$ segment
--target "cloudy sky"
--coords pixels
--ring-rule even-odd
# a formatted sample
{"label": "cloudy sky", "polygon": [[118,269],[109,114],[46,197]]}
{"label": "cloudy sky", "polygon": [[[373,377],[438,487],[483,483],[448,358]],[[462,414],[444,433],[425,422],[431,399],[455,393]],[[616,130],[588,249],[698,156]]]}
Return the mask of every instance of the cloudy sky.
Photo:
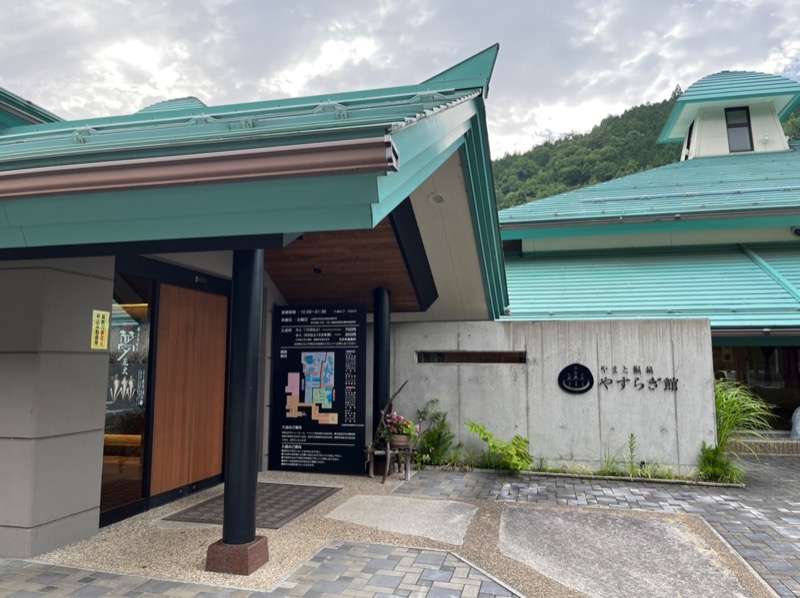
{"label": "cloudy sky", "polygon": [[757,70],[800,79],[800,0],[399,0],[0,0],[0,86],[69,119],[128,113],[164,99],[194,95],[210,105],[417,83],[499,41],[500,52],[487,102],[493,157],[526,150],[550,136],[587,131],[604,117],[640,103],[665,99],[679,83],[684,89],[703,76],[725,69]]}

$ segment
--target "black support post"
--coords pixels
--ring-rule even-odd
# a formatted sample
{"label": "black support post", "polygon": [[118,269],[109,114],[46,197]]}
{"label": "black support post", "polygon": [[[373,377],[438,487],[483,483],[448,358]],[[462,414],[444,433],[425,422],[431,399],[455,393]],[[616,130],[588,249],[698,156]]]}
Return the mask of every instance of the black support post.
{"label": "black support post", "polygon": [[377,428],[380,418],[380,412],[387,405],[390,395],[390,359],[391,355],[390,344],[390,294],[388,288],[376,288],[373,292],[373,337],[374,349],[373,372],[373,430]]}
{"label": "black support post", "polygon": [[255,508],[258,467],[258,390],[262,367],[261,351],[263,330],[264,272],[264,249],[249,250],[234,250],[231,299],[231,333],[228,394],[226,417],[227,429],[225,445],[225,479],[222,542],[229,545],[249,544],[255,540]]}

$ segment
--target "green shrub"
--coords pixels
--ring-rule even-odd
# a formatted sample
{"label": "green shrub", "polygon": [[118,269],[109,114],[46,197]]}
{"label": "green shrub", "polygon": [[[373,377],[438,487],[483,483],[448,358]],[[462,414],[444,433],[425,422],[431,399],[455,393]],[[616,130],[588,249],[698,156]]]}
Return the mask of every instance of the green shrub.
{"label": "green shrub", "polygon": [[474,453],[465,449],[461,443],[458,443],[449,453],[443,463],[444,469],[467,471],[471,471],[476,465],[477,459]]}
{"label": "green shrub", "polygon": [[733,437],[746,448],[752,452],[748,441],[761,438],[760,431],[771,429],[771,422],[774,417],[771,405],[765,402],[746,386],[738,382],[715,381],[715,398],[717,429],[717,445],[724,451],[728,449],[729,440]]}
{"label": "green shrub", "polygon": [[701,479],[708,481],[734,483],[741,483],[743,478],[743,469],[735,464],[728,454],[724,450],[724,448],[719,445],[712,447],[703,442],[700,453],[700,458],[698,462],[698,467]]}
{"label": "green shrub", "polygon": [[636,476],[639,477],[651,479],[679,479],[682,477],[675,474],[674,468],[668,466],[664,466],[657,463],[651,463],[641,462],[637,469]]}
{"label": "green shrub", "polygon": [[602,460],[601,467],[597,472],[598,475],[605,476],[620,476],[622,473],[619,467],[618,456],[619,452],[612,454],[608,445],[607,445],[604,452]]}
{"label": "green shrub", "polygon": [[424,408],[417,411],[417,420],[421,428],[415,459],[421,464],[444,465],[451,451],[455,437],[453,433],[445,411],[437,408],[438,399],[430,399]]}
{"label": "green shrub", "polygon": [[772,406],[761,399],[746,386],[738,382],[715,381],[715,400],[717,431],[717,442],[714,448],[703,442],[698,467],[701,478],[707,481],[742,483],[744,470],[735,464],[727,453],[730,439],[735,438],[737,442],[754,454],[749,441],[761,438],[760,432],[771,428],[771,422],[773,418]]}
{"label": "green shrub", "polygon": [[499,440],[491,433],[487,431],[484,425],[471,422],[465,422],[471,434],[475,434],[488,445],[484,457],[484,466],[493,469],[509,470],[515,472],[529,470],[534,460],[533,456],[528,452],[529,446],[528,440],[519,435],[515,435],[509,443]]}
{"label": "green shrub", "polygon": [[636,437],[634,433],[630,433],[628,439],[628,458],[626,464],[629,477],[636,477],[638,473],[638,467],[636,461]]}

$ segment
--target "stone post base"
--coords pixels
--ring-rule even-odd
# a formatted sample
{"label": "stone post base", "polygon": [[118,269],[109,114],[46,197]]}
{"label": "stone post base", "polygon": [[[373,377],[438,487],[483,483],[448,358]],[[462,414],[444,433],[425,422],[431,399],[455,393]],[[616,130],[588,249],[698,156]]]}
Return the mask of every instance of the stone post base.
{"label": "stone post base", "polygon": [[223,543],[221,539],[208,547],[205,570],[213,572],[240,575],[250,575],[263,565],[269,560],[268,549],[268,542],[266,536],[257,536],[252,543],[236,545]]}

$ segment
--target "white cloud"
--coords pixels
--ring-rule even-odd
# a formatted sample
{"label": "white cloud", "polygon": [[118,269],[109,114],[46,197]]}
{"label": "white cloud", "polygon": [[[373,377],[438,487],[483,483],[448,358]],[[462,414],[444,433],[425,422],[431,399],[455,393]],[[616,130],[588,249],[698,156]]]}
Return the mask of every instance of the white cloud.
{"label": "white cloud", "polygon": [[266,4],[261,0],[34,0],[8,5],[0,22],[0,85],[69,119],[133,111],[163,99],[193,95],[212,105],[417,83],[498,41],[501,47],[487,108],[493,155],[524,150],[550,135],[586,131],[608,115],[640,103],[667,98],[677,83],[684,88],[702,77],[725,68],[800,73],[800,0],[701,0],[680,3],[657,0],[580,0],[558,3],[547,0],[505,0],[489,6],[482,0],[339,0],[333,4],[310,0]]}
{"label": "white cloud", "polygon": [[321,46],[317,55],[312,60],[304,60],[280,71],[261,84],[262,91],[268,94],[278,93],[293,96],[301,95],[308,82],[316,77],[340,70],[349,65],[356,65],[374,56],[378,48],[375,40],[364,37],[358,37],[350,41],[338,40],[327,40]]}

